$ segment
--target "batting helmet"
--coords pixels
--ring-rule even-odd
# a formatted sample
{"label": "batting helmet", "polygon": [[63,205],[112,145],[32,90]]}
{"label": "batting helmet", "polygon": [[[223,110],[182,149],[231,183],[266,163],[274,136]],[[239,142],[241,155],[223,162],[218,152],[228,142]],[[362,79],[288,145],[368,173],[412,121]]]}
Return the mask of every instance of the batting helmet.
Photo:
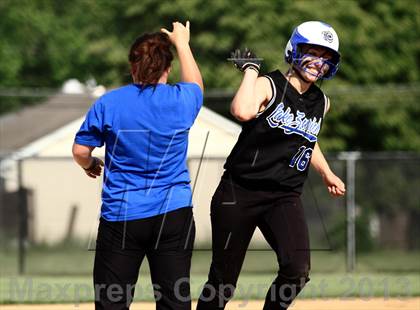
{"label": "batting helmet", "polygon": [[331,25],[318,21],[309,21],[301,24],[295,28],[285,48],[285,61],[290,64],[299,65],[300,60],[302,57],[300,50],[299,45],[304,44],[309,44],[319,46],[326,48],[332,52],[333,56],[328,62],[329,69],[322,78],[328,79],[334,76],[338,69],[340,59],[339,46],[339,40],[337,34]]}

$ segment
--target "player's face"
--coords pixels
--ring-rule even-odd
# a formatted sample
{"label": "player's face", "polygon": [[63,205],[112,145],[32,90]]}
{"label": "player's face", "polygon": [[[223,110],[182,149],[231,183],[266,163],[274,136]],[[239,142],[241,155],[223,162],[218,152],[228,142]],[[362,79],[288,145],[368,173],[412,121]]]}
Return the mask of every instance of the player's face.
{"label": "player's face", "polygon": [[300,63],[300,72],[303,77],[309,82],[315,82],[321,77],[328,72],[330,67],[328,63],[333,57],[332,52],[325,48],[319,46],[311,45],[303,45],[301,48],[302,57]]}

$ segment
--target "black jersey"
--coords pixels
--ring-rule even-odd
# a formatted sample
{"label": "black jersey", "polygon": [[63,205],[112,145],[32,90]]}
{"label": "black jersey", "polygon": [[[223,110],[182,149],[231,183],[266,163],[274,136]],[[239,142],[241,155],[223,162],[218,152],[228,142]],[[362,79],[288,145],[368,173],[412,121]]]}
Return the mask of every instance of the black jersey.
{"label": "black jersey", "polygon": [[327,105],[328,99],[316,85],[312,84],[306,92],[301,94],[288,82],[279,70],[264,75],[269,79],[272,88],[273,96],[266,106],[265,110],[258,114],[256,118],[243,123],[241,133],[224,166],[226,170],[223,177],[232,177],[237,183],[250,189],[275,191],[282,190],[301,192],[308,173],[308,168],[314,146],[321,128]]}

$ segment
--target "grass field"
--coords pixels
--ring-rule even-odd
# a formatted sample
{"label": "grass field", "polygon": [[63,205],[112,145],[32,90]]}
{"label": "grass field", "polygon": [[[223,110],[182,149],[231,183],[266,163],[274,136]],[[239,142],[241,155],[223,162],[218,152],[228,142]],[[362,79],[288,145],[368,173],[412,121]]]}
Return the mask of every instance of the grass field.
{"label": "grass field", "polygon": [[[31,275],[62,276],[70,275],[77,276],[90,275],[92,271],[94,251],[87,251],[86,245],[67,244],[53,247],[43,246],[32,247],[27,251],[25,274]],[[414,272],[420,273],[420,252],[386,251],[379,251],[357,255],[357,272],[363,272],[374,273],[378,272],[385,273],[394,272],[398,273],[403,272],[407,273]],[[330,251],[313,251],[311,255],[311,268],[314,273],[342,273],[346,271],[345,264],[346,260],[344,252]],[[271,273],[277,269],[277,262],[274,253],[268,249],[259,251],[248,251],[243,268],[243,272],[254,273]],[[15,275],[18,271],[17,250],[14,248],[0,251],[0,271],[2,275]],[[191,272],[195,274],[207,274],[211,258],[211,250],[194,250]],[[148,272],[147,260],[142,267],[143,272]]]}
{"label": "grass field", "polygon": [[[0,253],[1,270],[0,287],[0,304],[29,303],[33,304],[46,303],[80,303],[93,301],[93,292],[91,275],[93,266],[94,251],[88,251],[79,245],[49,247],[43,246],[30,248],[27,254],[25,276],[17,276],[17,250],[11,249]],[[312,267],[311,280],[301,294],[300,299],[308,300],[330,298],[350,298],[369,299],[373,297],[382,298],[405,298],[420,296],[420,252],[375,252],[357,256],[357,273],[347,274],[345,270],[345,257],[343,253],[330,251],[322,252],[311,252],[312,258]],[[275,255],[270,251],[249,251],[239,280],[235,298],[239,300],[258,300],[263,299],[270,284],[276,273],[277,265]],[[211,251],[197,250],[193,254],[191,285],[192,297],[197,298],[206,279],[211,257]],[[144,262],[136,291],[135,301],[151,301],[153,298],[147,261]]]}

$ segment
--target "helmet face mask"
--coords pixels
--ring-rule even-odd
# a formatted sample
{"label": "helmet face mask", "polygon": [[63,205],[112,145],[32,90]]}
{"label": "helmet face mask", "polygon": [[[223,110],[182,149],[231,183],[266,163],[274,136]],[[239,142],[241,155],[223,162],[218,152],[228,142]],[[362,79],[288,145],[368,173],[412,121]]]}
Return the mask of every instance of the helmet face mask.
{"label": "helmet face mask", "polygon": [[292,55],[292,64],[296,69],[301,70],[318,79],[327,79],[331,78],[337,70],[337,64],[334,58],[334,54],[328,49],[314,45],[305,44],[305,48],[302,44],[298,46],[295,55]]}
{"label": "helmet face mask", "polygon": [[324,78],[329,72],[331,67],[334,67],[334,64],[328,60],[321,57],[318,57],[311,54],[301,54],[294,58],[293,59],[292,64],[296,69],[301,70],[317,78],[317,79]]}
{"label": "helmet face mask", "polygon": [[[291,64],[298,69],[317,77],[317,79],[329,79],[333,77],[337,71],[340,59],[340,53],[338,52],[339,42],[337,34],[331,26],[325,23],[317,21],[310,21],[302,24],[295,28],[289,40],[285,49],[285,59],[287,63]],[[307,60],[311,58],[318,58],[318,63],[316,64],[321,70],[317,73],[306,69]],[[318,49],[322,50],[324,54],[329,54],[329,58],[325,58],[319,55],[313,55],[310,49]]]}

